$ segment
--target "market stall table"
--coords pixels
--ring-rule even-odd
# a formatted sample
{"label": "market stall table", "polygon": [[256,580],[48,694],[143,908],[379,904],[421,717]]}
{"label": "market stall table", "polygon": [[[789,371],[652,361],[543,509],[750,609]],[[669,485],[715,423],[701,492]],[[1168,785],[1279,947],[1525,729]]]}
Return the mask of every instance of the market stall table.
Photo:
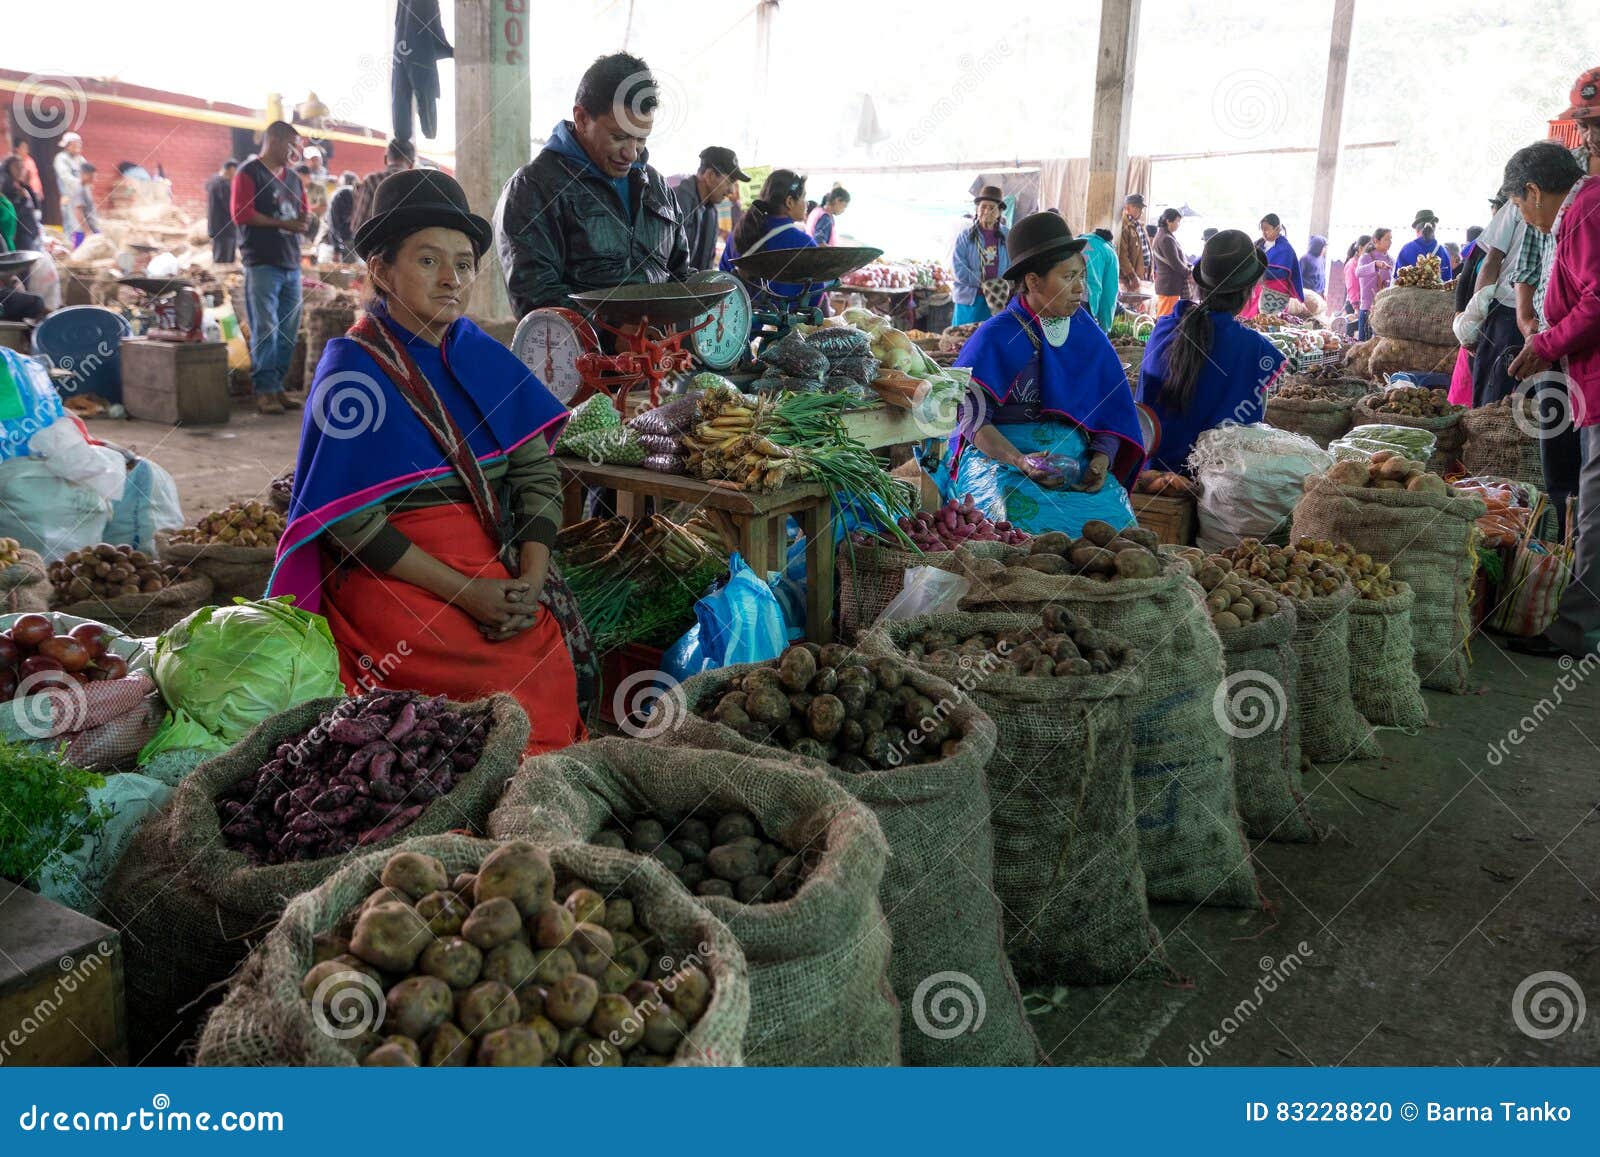
{"label": "market stall table", "polygon": [[625,517],[638,517],[639,499],[653,498],[660,502],[687,502],[706,514],[755,570],[781,569],[784,540],[782,520],[793,514],[806,539],[807,603],[807,638],[822,645],[833,640],[835,543],[830,519],[831,495],[821,484],[809,482],[792,483],[766,493],[750,493],[728,484],[625,466],[593,463],[585,459],[558,457],[556,461],[564,480],[564,526],[582,520],[581,502],[586,488],[598,487],[617,491],[617,512]]}

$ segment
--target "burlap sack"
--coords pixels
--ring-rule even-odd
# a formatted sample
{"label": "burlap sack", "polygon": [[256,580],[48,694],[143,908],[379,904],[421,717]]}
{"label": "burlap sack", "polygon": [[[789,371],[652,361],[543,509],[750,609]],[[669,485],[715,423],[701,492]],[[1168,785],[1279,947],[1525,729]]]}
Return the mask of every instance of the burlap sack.
{"label": "burlap sack", "polygon": [[1306,759],[1316,762],[1338,762],[1350,759],[1376,758],[1382,753],[1369,724],[1356,709],[1352,692],[1349,647],[1349,606],[1355,599],[1355,589],[1347,584],[1335,594],[1323,597],[1293,600],[1295,619],[1292,640],[1298,663],[1298,700],[1301,725],[1301,748]]}
{"label": "burlap sack", "polygon": [[890,982],[901,1006],[901,1049],[906,1064],[1028,1064],[1036,1061],[1036,1045],[1022,1008],[1020,992],[1004,953],[1004,933],[993,885],[993,838],[989,819],[991,806],[983,771],[994,750],[994,723],[946,682],[911,667],[906,680],[936,704],[960,743],[958,754],[937,762],[856,774],[773,747],[748,741],[729,728],[699,717],[695,711],[716,702],[750,666],[738,666],[699,675],[682,684],[680,701],[662,700],[647,726],[675,723],[661,738],[671,744],[785,761],[826,775],[875,812],[890,850],[879,897],[891,931]]}
{"label": "burlap sack", "polygon": [[[1379,337],[1367,362],[1368,372],[1374,379],[1401,372],[1430,373],[1446,358],[1453,360],[1459,348],[1456,344],[1441,345],[1398,338]],[[1363,420],[1357,418],[1357,425]]]}
{"label": "burlap sack", "polygon": [[[313,962],[313,937],[337,927],[344,916],[376,889],[383,865],[396,850],[412,851],[438,858],[451,874],[474,870],[498,843],[456,835],[443,835],[407,840],[401,846],[356,857],[319,885],[292,898],[274,929],[255,949],[204,1026],[195,1063],[206,1066],[352,1066],[357,1060],[345,1043],[319,1028],[299,985]],[[742,1064],[741,1046],[749,1022],[750,1004],[744,957],[733,935],[660,866],[619,850],[569,844],[548,849],[558,874],[575,874],[608,897],[625,896],[658,940],[657,951],[700,966],[712,980],[711,1001],[673,1060],[677,1066],[736,1066]],[[382,1004],[370,995],[373,1022],[377,1025]]]}
{"label": "burlap sack", "polygon": [[326,343],[333,338],[341,337],[355,323],[356,311],[354,305],[341,300],[329,304],[310,306],[305,310],[306,318],[303,328],[305,336],[305,373],[309,383],[319,363]]}
{"label": "burlap sack", "polygon": [[[1537,433],[1540,423],[1536,408],[1524,397],[1512,395],[1498,403],[1469,410],[1461,419],[1463,438],[1461,461],[1468,475],[1503,477],[1544,490],[1545,484]],[[1513,405],[1521,411],[1520,420],[1513,410]]]}
{"label": "burlap sack", "polygon": [[1235,781],[1241,818],[1251,838],[1291,842],[1313,842],[1320,837],[1304,797],[1301,763],[1299,684],[1299,664],[1293,643],[1296,617],[1292,601],[1280,595],[1276,613],[1221,633],[1228,674],[1218,693],[1222,724],[1231,737]]}
{"label": "burlap sack", "polygon": [[1383,395],[1374,393],[1356,404],[1352,414],[1354,426],[1369,424],[1387,424],[1427,430],[1435,435],[1435,448],[1427,463],[1427,469],[1442,476],[1453,472],[1459,459],[1463,443],[1462,410],[1439,417],[1415,417],[1379,411],[1372,407]]}
{"label": "burlap sack", "polygon": [[1455,311],[1453,290],[1449,288],[1426,288],[1395,285],[1380,291],[1374,299],[1369,318],[1372,331],[1380,337],[1441,346],[1455,346],[1457,342],[1453,330]]}
{"label": "burlap sack", "polygon": [[259,599],[264,596],[276,556],[275,548],[246,547],[223,544],[200,544],[173,542],[169,532],[157,532],[156,553],[161,560],[207,577],[212,581],[211,600],[221,605],[231,605],[234,598]]}
{"label": "burlap sack", "polygon": [[[301,735],[342,700],[336,697],[310,700],[262,722],[229,751],[202,764],[181,782],[163,810],[143,826],[108,884],[105,917],[123,932],[130,1049],[139,1058],[159,1047],[166,1056],[191,1037],[199,1015],[190,1002],[203,1003],[209,987],[225,979],[272,924],[287,900],[317,885],[344,866],[351,855],[257,867],[221,837],[216,801],[219,793],[261,767],[281,741]],[[392,846],[405,839],[467,828],[482,831],[490,811],[519,762],[530,729],[526,715],[511,696],[500,695],[473,705],[493,719],[480,762],[445,795],[431,802],[413,824],[388,839],[369,845],[373,851]]]}
{"label": "burlap sack", "polygon": [[1412,658],[1414,651],[1411,622],[1415,596],[1409,586],[1401,583],[1396,594],[1384,600],[1355,599],[1349,607],[1349,647],[1352,697],[1356,708],[1371,725],[1413,728],[1424,726],[1428,717]]}
{"label": "burlap sack", "polygon": [[98,621],[130,636],[143,638],[160,634],[209,601],[212,593],[212,581],[204,575],[190,575],[156,592],[112,597],[108,599],[93,598],[54,607],[60,613]]}
{"label": "burlap sack", "polygon": [[1247,907],[1260,904],[1254,873],[1238,816],[1229,740],[1214,713],[1214,698],[1226,672],[1221,643],[1204,607],[1204,593],[1182,560],[1167,558],[1159,578],[1105,582],[1078,576],[1050,576],[1025,570],[999,592],[976,580],[961,609],[1036,612],[1053,603],[1074,611],[1094,625],[1128,641],[1142,654],[1142,685],[1133,704],[1134,792],[1141,856],[1150,899]]}
{"label": "burlap sack", "polygon": [[954,570],[954,552],[913,553],[888,546],[853,544],[847,541],[840,543],[836,564],[839,579],[838,610],[840,639],[851,643],[870,627],[904,587],[904,570],[911,567],[928,566]]}
{"label": "burlap sack", "polygon": [[1374,338],[1350,346],[1346,353],[1344,367],[1349,373],[1356,377],[1370,380],[1373,376],[1370,365],[1370,361],[1379,339]]}
{"label": "burlap sack", "polygon": [[1416,597],[1410,613],[1415,665],[1423,686],[1463,694],[1468,688],[1469,657],[1465,646],[1472,628],[1471,609],[1477,564],[1475,521],[1486,513],[1486,505],[1477,498],[1427,495],[1415,492],[1343,487],[1321,475],[1308,477],[1294,517],[1293,535],[1347,542],[1391,567],[1392,577],[1409,585]]}
{"label": "burlap sack", "polygon": [[489,834],[496,839],[527,838],[537,843],[589,840],[604,827],[647,816],[673,823],[704,809],[742,811],[756,818],[767,835],[795,851],[814,848],[821,860],[794,898],[780,902],[748,905],[720,896],[697,897],[732,933],[748,962],[751,1017],[744,1053],[746,1064],[811,1066],[894,1065],[900,1061],[900,1012],[888,981],[889,933],[877,895],[889,849],[874,815],[826,777],[786,763],[622,739],[602,739],[524,761],[489,820]]}
{"label": "burlap sack", "polygon": [[1276,428],[1309,437],[1325,450],[1332,440],[1341,437],[1352,428],[1352,401],[1339,402],[1292,398],[1280,398],[1269,395],[1265,405],[1265,422]]}
{"label": "burlap sack", "polygon": [[47,572],[41,556],[35,552],[24,548],[18,551],[18,561],[0,570],[0,613],[46,612],[49,608],[51,589]]}
{"label": "burlap sack", "polygon": [[[1004,918],[1007,956],[1021,979],[1054,984],[1116,983],[1134,974],[1160,972],[1165,958],[1149,914],[1133,801],[1130,713],[1139,684],[1137,660],[1113,675],[1037,678],[987,674],[980,660],[965,668],[907,659],[964,691],[996,724],[996,746],[986,769],[994,834],[994,882]],[[866,654],[902,656],[905,640],[930,628],[966,635],[1018,629],[1041,632],[1038,615],[957,614],[922,617],[884,624],[860,641]]]}

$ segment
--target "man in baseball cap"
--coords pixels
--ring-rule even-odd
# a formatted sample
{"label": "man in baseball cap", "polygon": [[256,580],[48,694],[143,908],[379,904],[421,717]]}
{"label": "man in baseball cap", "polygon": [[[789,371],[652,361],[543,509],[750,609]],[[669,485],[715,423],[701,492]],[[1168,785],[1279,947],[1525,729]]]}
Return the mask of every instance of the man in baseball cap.
{"label": "man in baseball cap", "polygon": [[683,217],[689,248],[689,263],[692,268],[702,270],[716,268],[715,252],[717,238],[717,205],[728,198],[736,184],[751,179],[742,170],[733,149],[710,145],[699,154],[700,166],[694,177],[684,177],[673,190]]}
{"label": "man in baseball cap", "polygon": [[1569,94],[1569,106],[1558,119],[1576,121],[1580,134],[1580,145],[1574,154],[1592,175],[1600,169],[1600,67],[1589,69],[1577,78]]}

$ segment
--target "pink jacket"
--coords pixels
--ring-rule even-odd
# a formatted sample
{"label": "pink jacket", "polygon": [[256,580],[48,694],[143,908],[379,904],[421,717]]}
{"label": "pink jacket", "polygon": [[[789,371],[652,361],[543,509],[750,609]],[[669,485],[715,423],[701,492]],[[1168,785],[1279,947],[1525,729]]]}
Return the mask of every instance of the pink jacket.
{"label": "pink jacket", "polygon": [[1556,247],[1544,301],[1545,319],[1549,328],[1530,340],[1537,355],[1554,364],[1566,359],[1566,371],[1573,386],[1581,392],[1583,407],[1577,425],[1585,427],[1600,424],[1600,179],[1588,176],[1562,210],[1555,227]]}
{"label": "pink jacket", "polygon": [[1356,266],[1355,277],[1359,292],[1359,309],[1371,309],[1376,293],[1390,285],[1394,267],[1392,258],[1386,253],[1374,249],[1359,258]]}

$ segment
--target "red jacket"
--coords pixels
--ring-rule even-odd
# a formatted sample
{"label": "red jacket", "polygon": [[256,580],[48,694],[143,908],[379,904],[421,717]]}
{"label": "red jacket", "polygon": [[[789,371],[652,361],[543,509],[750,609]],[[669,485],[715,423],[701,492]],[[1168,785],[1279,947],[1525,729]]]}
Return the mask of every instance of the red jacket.
{"label": "red jacket", "polygon": [[1577,425],[1585,427],[1600,424],[1600,179],[1589,177],[1564,206],[1556,230],[1556,249],[1544,300],[1545,317],[1549,328],[1530,340],[1538,357],[1556,364],[1566,358],[1566,371],[1574,388],[1580,391],[1583,405]]}

